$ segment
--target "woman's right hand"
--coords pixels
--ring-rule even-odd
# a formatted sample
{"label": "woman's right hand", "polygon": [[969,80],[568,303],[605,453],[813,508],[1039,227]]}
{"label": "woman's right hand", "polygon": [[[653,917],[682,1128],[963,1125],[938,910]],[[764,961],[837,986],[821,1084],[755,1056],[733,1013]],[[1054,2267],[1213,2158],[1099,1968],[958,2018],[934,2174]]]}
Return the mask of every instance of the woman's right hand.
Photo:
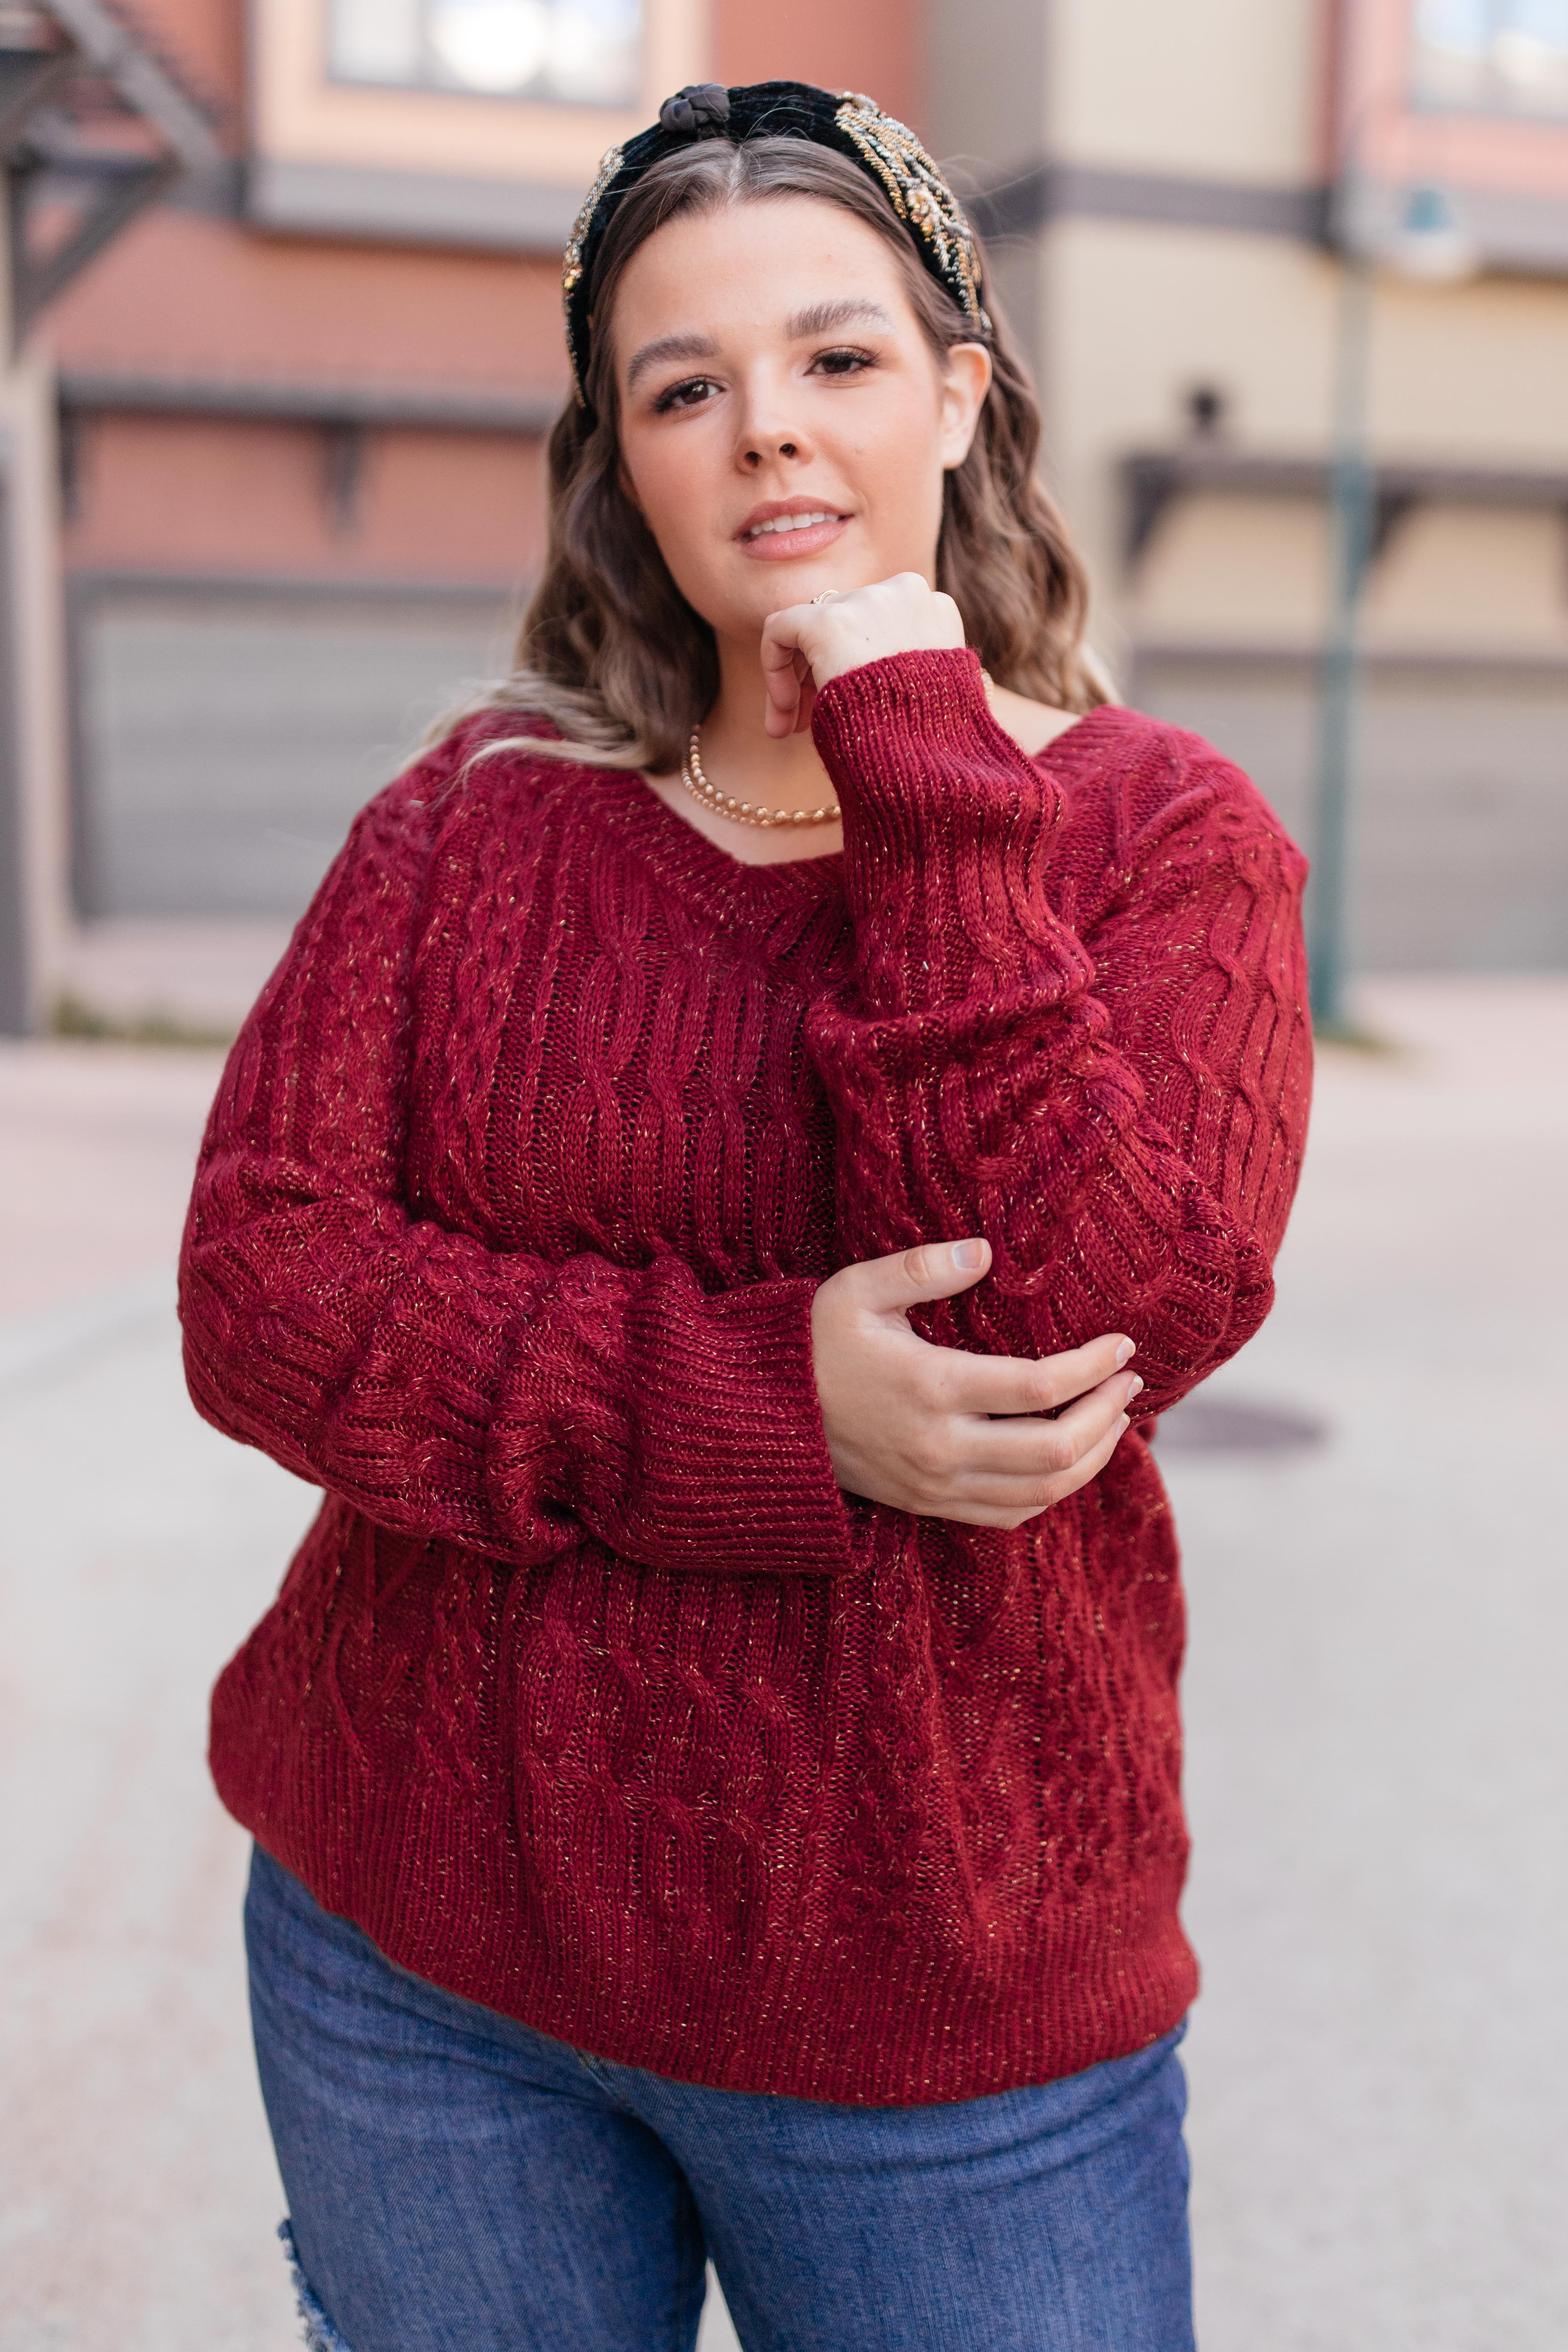
{"label": "woman's right hand", "polygon": [[[1126,1408],[1143,1384],[1123,1368],[1135,1349],[1131,1339],[1114,1334],[1040,1360],[990,1357],[936,1346],[921,1339],[907,1324],[909,1307],[962,1292],[982,1278],[992,1262],[989,1244],[969,1240],[921,1246],[845,1267],[820,1285],[813,1303],[814,1369],[837,1483],[847,1491],[907,1512],[971,1525],[1016,1528],[1085,1485],[1105,1466],[1128,1423]],[[1056,1419],[1038,1417],[1066,1406]]]}

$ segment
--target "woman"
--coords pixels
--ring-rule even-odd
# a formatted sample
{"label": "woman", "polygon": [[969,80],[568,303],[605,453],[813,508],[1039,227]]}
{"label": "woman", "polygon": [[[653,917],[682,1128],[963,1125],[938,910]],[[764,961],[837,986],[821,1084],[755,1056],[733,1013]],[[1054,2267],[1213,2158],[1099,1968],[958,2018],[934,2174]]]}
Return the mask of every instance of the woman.
{"label": "woman", "polygon": [[551,442],[551,549],[511,680],[365,810],[235,1048],[203,1149],[182,1289],[191,1390],[210,1420],[327,1490],[276,1604],[218,1684],[212,1741],[218,1788],[258,1843],[247,1915],[257,2041],[312,2343],[365,2352],[691,2346],[710,2251],[747,2347],[1180,2347],[1191,2343],[1178,2036],[1195,1976],[1175,1915],[1184,1864],[1175,1690],[1183,1626],[1171,1520],[1142,1429],[1258,1328],[1300,1159],[1309,1057],[1297,912],[1302,863],[1244,778],[1200,741],[1105,702],[1081,648],[1082,575],[1033,473],[1039,416],[962,215],[927,156],[868,101],[784,84],[685,91],[600,175],[566,256],[574,396]]}

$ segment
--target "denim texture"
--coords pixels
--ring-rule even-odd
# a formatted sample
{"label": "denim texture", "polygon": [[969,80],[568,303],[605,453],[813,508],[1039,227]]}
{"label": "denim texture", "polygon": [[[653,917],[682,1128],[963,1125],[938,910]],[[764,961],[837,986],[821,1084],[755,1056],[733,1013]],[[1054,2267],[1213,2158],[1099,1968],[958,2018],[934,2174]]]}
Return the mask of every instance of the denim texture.
{"label": "denim texture", "polygon": [[1193,2352],[1180,2033],[1062,2082],[962,2102],[897,2107],[854,2106],[712,2089],[595,2057],[431,1985],[392,1964],[356,1927],[324,1912],[293,1875],[258,1847],[245,1915],[260,2081],[290,2210],[289,2244],[311,2352],[691,2352],[711,2255],[745,2352]]}

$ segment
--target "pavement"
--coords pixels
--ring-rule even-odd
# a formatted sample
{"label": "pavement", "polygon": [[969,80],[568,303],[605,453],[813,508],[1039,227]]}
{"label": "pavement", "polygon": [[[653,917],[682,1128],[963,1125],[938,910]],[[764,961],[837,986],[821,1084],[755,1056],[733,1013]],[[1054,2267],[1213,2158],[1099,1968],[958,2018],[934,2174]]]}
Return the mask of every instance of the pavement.
{"label": "pavement", "polygon": [[[1389,1050],[1324,1055],[1312,1145],[1270,1324],[1161,1437],[1186,1555],[1193,1634],[1184,1689],[1195,1858],[1186,1916],[1205,1969],[1188,2045],[1201,2344],[1211,2352],[1542,2352],[1568,2342],[1565,2026],[1568,1568],[1560,1500],[1565,1431],[1556,1335],[1568,1318],[1568,979],[1388,981],[1364,990],[1359,1014]],[[237,1920],[247,1844],[209,1792],[202,1759],[206,1687],[271,1593],[314,1501],[306,1487],[198,1423],[180,1383],[170,1272],[192,1160],[220,1061],[206,1053],[58,1043],[0,1046],[0,1807],[8,1849],[0,1880],[1,2050],[10,2116],[0,2150],[0,2352],[279,2352],[299,2340],[272,2231],[282,2210],[248,2053]],[[703,2352],[733,2352],[716,2291],[704,2319]]]}
{"label": "pavement", "polygon": [[284,919],[231,917],[219,919],[163,916],[146,919],[121,916],[73,926],[60,945],[58,973],[60,993],[83,1013],[121,1025],[152,1020],[196,1033],[236,1032],[288,944],[292,926]]}

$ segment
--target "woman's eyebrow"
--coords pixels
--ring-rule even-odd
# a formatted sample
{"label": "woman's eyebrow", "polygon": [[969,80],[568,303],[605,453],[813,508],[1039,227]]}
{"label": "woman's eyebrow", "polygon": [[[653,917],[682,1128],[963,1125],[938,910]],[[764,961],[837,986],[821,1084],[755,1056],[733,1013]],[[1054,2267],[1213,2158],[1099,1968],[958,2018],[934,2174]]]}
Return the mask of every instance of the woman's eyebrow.
{"label": "woman's eyebrow", "polygon": [[894,320],[883,306],[867,298],[848,297],[827,300],[794,314],[785,323],[786,339],[802,340],[830,331],[857,320],[871,322],[890,330]]}
{"label": "woman's eyebrow", "polygon": [[648,369],[668,361],[711,359],[717,355],[717,347],[711,338],[696,332],[672,334],[650,341],[633,355],[627,366],[626,389],[628,395]]}

